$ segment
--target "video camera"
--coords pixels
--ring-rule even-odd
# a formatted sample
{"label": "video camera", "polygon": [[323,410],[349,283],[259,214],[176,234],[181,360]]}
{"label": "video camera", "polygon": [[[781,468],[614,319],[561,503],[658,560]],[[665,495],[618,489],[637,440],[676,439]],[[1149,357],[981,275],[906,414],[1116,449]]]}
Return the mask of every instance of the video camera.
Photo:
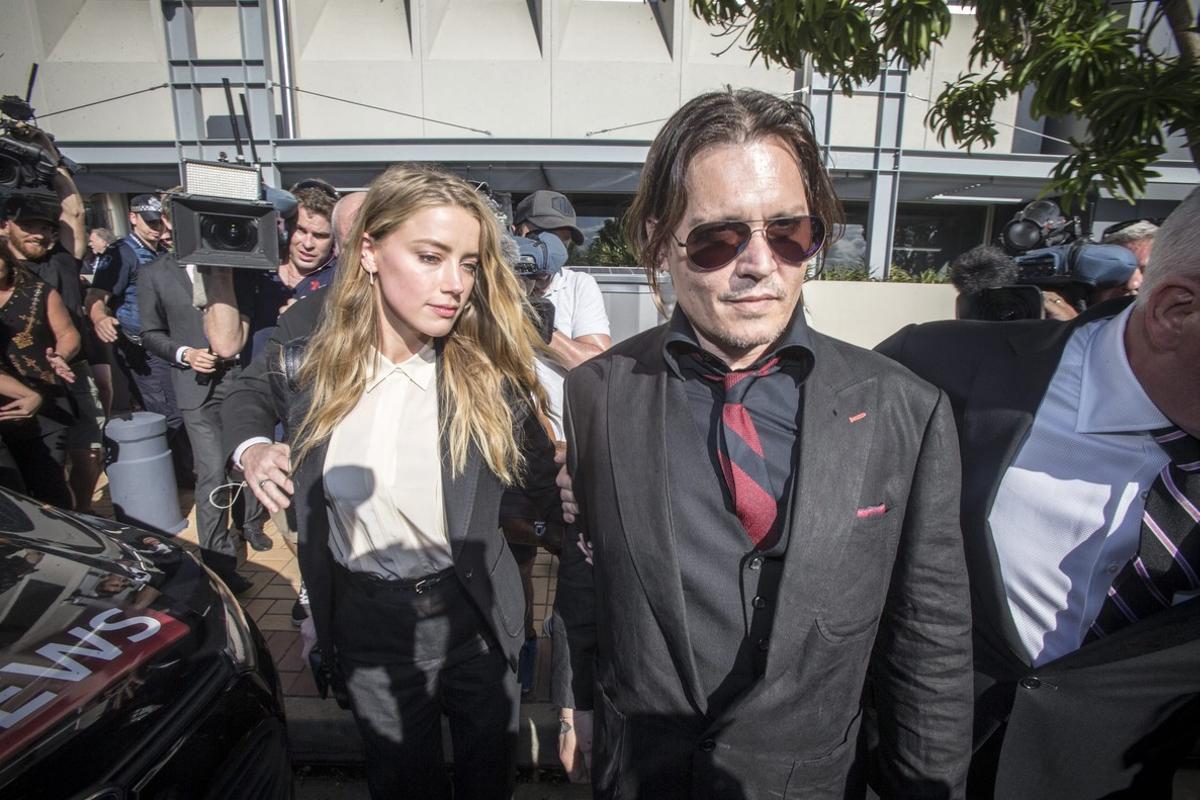
{"label": "video camera", "polygon": [[8,95],[0,99],[0,163],[0,190],[6,190],[49,187],[57,169],[58,163],[55,157],[40,144],[28,140],[27,129],[16,123],[27,123],[33,116],[33,110],[28,103],[16,96]]}
{"label": "video camera", "polygon": [[0,192],[22,189],[50,188],[58,166],[62,164],[73,174],[79,167],[69,160],[54,153],[41,144],[32,140],[31,133],[41,133],[51,139],[50,135],[31,123],[36,113],[29,102],[36,80],[38,67],[36,63],[31,66],[26,97],[22,98],[14,95],[0,96]]}
{"label": "video camera", "polygon": [[1006,225],[1001,235],[1001,241],[1007,251],[1013,255],[1017,266],[1017,278],[1015,284],[986,288],[959,295],[956,308],[958,319],[1009,321],[1021,319],[1041,319],[1044,315],[1043,289],[1052,289],[1065,295],[1077,310],[1082,310],[1089,295],[1097,290],[1123,285],[1138,267],[1137,259],[1133,252],[1120,245],[1097,244],[1079,236],[1079,219],[1067,217],[1053,201],[1040,200],[1030,203]]}
{"label": "video camera", "polygon": [[530,309],[530,318],[545,343],[549,344],[554,332],[556,309],[549,299],[535,293],[535,279],[560,271],[567,257],[565,248],[554,233],[540,233],[526,237],[515,237],[516,250],[515,257],[511,259],[512,269],[525,286]]}
{"label": "video camera", "polygon": [[239,163],[231,163],[224,159],[215,162],[185,159],[182,164],[183,192],[171,197],[176,256],[181,263],[194,263],[203,266],[273,270],[278,269],[281,251],[286,250],[288,234],[279,221],[297,214],[297,201],[291,193],[265,186],[262,180],[245,95],[240,97],[249,137],[252,164],[244,163],[241,137],[229,82],[226,78],[223,83]]}
{"label": "video camera", "polygon": [[268,191],[262,182],[259,168],[252,165],[186,160],[182,164],[184,192],[171,197],[171,215],[176,253],[179,261],[207,266],[273,270],[278,268],[281,249],[279,219],[290,194],[271,189],[272,195],[285,195],[279,208],[266,198]]}

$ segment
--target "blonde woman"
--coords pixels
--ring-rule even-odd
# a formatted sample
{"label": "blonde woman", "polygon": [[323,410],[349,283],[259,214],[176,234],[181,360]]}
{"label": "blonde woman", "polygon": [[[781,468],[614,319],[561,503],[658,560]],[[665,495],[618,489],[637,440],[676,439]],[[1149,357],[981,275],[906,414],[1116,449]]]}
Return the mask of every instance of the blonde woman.
{"label": "blonde woman", "polygon": [[299,535],[299,556],[320,650],[339,670],[366,746],[368,783],[373,797],[450,798],[451,783],[442,767],[441,715],[448,715],[454,747],[454,798],[508,798],[511,792],[519,699],[514,669],[524,636],[524,596],[516,564],[497,526],[502,493],[520,489],[546,516],[555,513],[553,449],[538,420],[546,402],[532,367],[537,334],[527,320],[517,280],[501,256],[499,225],[480,196],[462,180],[427,167],[397,165],[378,178],[368,193],[331,287],[299,302],[282,317],[274,339],[233,388],[224,413],[229,449],[255,435],[268,436],[276,418],[285,420],[291,446],[262,442],[235,453],[251,488],[272,512],[294,502]]}

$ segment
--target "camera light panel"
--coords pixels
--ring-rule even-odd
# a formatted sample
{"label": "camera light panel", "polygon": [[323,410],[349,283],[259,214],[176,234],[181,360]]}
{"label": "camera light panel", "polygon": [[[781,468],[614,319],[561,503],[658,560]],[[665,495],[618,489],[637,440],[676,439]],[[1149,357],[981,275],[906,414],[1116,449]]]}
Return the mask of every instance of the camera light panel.
{"label": "camera light panel", "polygon": [[230,199],[254,201],[259,199],[261,182],[259,170],[256,166],[186,160],[183,162],[184,172],[184,185],[186,194]]}

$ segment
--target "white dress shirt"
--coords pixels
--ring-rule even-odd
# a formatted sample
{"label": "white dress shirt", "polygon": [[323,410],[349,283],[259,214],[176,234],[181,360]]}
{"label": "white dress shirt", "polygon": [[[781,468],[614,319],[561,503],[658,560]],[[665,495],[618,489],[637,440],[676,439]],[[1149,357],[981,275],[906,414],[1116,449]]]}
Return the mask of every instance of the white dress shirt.
{"label": "white dress shirt", "polygon": [[[554,329],[570,339],[591,335],[610,336],[610,327],[601,291],[594,277],[582,271],[564,269],[551,280],[544,294],[555,308]],[[548,413],[558,441],[566,440],[562,425],[563,395],[566,369],[547,358],[539,356],[535,364],[536,374],[549,399]]]}
{"label": "white dress shirt", "polygon": [[[184,359],[184,355],[188,349],[192,349],[188,346],[180,346],[175,353],[175,360],[177,364],[188,369],[192,368]],[[195,279],[195,273],[196,265],[187,263],[184,267],[190,284],[194,285]],[[245,448],[240,448],[239,455],[241,450]]]}
{"label": "white dress shirt", "polygon": [[330,549],[335,559],[349,570],[367,572],[387,578],[418,578],[453,566],[445,519],[442,482],[435,353],[430,345],[400,364],[394,364],[373,351],[366,388],[354,409],[333,428],[323,468],[324,489],[331,509]]}
{"label": "white dress shirt", "polygon": [[1101,607],[1114,577],[1138,549],[1145,496],[1169,458],[1147,433],[1170,424],[1145,393],[1130,368],[1123,340],[1132,306],[1117,316],[1083,325],[1072,334],[1025,441],[1003,477],[989,519],[1011,615],[1031,663],[1038,666],[1077,650]]}

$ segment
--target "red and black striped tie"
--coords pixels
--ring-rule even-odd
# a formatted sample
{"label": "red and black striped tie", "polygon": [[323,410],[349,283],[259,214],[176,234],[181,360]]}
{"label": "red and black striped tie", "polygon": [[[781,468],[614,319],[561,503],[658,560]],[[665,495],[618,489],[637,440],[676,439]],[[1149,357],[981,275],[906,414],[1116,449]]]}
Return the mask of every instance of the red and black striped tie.
{"label": "red and black striped tie", "polygon": [[775,357],[755,368],[742,371],[730,371],[721,375],[705,375],[711,380],[722,382],[724,390],[719,458],[726,484],[732,497],[736,514],[752,543],[758,548],[771,532],[778,512],[776,495],[771,482],[762,445],[753,421],[743,401],[747,392],[756,379],[772,373],[779,369],[779,359]]}
{"label": "red and black striped tie", "polygon": [[1171,606],[1175,594],[1200,589],[1200,482],[1200,441],[1176,427],[1151,432],[1154,439],[1166,452],[1171,460],[1163,469],[1148,493],[1143,514],[1138,554],[1119,573],[1108,590],[1107,598],[1085,639],[1085,643],[1115,632],[1129,624]]}

